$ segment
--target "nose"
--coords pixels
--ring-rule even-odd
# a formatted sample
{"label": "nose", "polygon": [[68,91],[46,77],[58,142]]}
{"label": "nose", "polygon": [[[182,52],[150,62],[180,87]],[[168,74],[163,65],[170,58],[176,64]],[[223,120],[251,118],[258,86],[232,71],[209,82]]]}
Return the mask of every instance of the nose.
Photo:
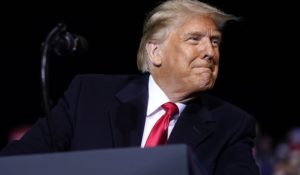
{"label": "nose", "polygon": [[205,61],[211,62],[213,59],[215,55],[215,53],[214,48],[210,39],[211,38],[205,38],[205,40],[203,44],[203,55],[202,59],[207,60]]}

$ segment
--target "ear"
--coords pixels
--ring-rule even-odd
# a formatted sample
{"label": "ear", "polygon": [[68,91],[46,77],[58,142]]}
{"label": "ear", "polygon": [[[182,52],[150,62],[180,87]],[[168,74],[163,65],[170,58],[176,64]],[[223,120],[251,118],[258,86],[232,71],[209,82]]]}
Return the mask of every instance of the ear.
{"label": "ear", "polygon": [[160,66],[162,62],[162,58],[160,52],[160,44],[155,43],[151,42],[148,42],[146,45],[146,49],[151,63],[155,66]]}

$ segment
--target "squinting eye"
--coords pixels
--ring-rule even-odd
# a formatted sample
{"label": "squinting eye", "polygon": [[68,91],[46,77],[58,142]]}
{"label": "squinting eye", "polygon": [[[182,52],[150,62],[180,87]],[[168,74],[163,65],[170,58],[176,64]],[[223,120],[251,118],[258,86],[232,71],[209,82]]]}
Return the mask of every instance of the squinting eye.
{"label": "squinting eye", "polygon": [[193,36],[189,38],[190,40],[199,41],[200,39],[200,37]]}
{"label": "squinting eye", "polygon": [[220,44],[220,40],[218,39],[212,39],[212,45],[215,46],[219,46]]}
{"label": "squinting eye", "polygon": [[194,45],[197,45],[201,39],[201,36],[191,36],[187,38],[187,42]]}

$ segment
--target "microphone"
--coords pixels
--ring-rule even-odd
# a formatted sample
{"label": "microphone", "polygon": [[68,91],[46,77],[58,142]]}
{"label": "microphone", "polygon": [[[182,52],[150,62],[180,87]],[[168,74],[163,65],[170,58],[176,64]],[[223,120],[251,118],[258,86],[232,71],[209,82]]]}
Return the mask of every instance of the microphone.
{"label": "microphone", "polygon": [[52,55],[54,53],[60,56],[64,56],[78,54],[82,53],[88,49],[88,42],[84,37],[67,32],[67,28],[65,24],[60,23],[54,28],[53,28],[47,36],[45,41],[42,45],[41,71],[41,85],[43,105],[44,110],[46,118],[49,134],[50,150],[54,152],[57,150],[56,136],[54,130],[51,108],[50,88],[49,85],[49,59]]}
{"label": "microphone", "polygon": [[66,31],[66,26],[62,25],[64,24],[59,24],[58,27],[59,28],[61,29],[51,40],[49,44],[53,52],[59,56],[76,55],[80,55],[86,51],[88,50],[88,43],[86,39],[82,36],[74,34],[71,33]]}

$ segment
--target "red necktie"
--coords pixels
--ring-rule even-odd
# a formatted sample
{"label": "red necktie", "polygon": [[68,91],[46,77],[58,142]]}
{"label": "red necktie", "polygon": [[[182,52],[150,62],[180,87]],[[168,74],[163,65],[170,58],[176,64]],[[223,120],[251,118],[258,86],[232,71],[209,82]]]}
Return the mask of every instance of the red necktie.
{"label": "red necktie", "polygon": [[175,104],[171,102],[167,102],[161,106],[166,112],[165,113],[156,123],[152,129],[145,144],[145,147],[151,147],[163,144],[166,144],[167,140],[168,128],[169,123],[171,119],[171,117],[178,113],[178,108]]}

